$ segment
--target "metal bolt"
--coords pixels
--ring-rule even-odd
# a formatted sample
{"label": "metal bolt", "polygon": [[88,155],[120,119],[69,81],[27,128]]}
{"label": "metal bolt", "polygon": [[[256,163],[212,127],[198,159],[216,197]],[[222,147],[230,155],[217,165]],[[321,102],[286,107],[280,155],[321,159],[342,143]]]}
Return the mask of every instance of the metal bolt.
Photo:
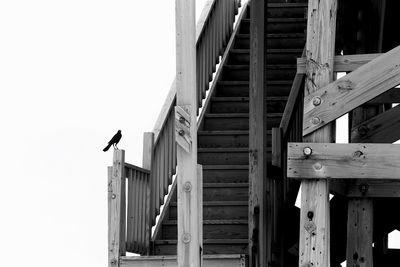
{"label": "metal bolt", "polygon": [[182,237],[183,243],[187,243],[186,244],[190,242],[191,241],[191,237],[190,233],[184,233]]}
{"label": "metal bolt", "polygon": [[190,182],[186,182],[183,187],[186,192],[190,192],[192,188],[192,186]]}
{"label": "metal bolt", "polygon": [[114,195],[113,193],[111,197],[113,198],[111,199],[113,199],[117,198],[116,197],[115,193]]}
{"label": "metal bolt", "polygon": [[359,187],[360,192],[364,195],[367,193],[368,189],[368,184],[361,184]]}
{"label": "metal bolt", "polygon": [[182,115],[179,119],[180,124],[181,123],[185,123],[186,120],[185,119]]}
{"label": "metal bolt", "polygon": [[312,149],[309,147],[305,147],[303,150],[303,154],[306,156],[310,156],[312,153]]}
{"label": "metal bolt", "polygon": [[312,220],[314,215],[313,212],[314,211],[308,211],[307,216],[309,219],[310,220]]}
{"label": "metal bolt", "polygon": [[320,119],[318,117],[314,117],[312,120],[312,123],[315,125],[320,123]]}
{"label": "metal bolt", "polygon": [[184,130],[179,130],[178,134],[181,136],[184,136],[185,133]]}
{"label": "metal bolt", "polygon": [[116,265],[117,264],[117,260],[115,258],[110,261],[110,262],[112,265]]}
{"label": "metal bolt", "polygon": [[319,163],[315,163],[314,166],[315,170],[318,170],[322,169],[322,165]]}
{"label": "metal bolt", "polygon": [[320,105],[322,101],[320,97],[314,97],[312,103],[313,101],[313,105],[316,106]]}

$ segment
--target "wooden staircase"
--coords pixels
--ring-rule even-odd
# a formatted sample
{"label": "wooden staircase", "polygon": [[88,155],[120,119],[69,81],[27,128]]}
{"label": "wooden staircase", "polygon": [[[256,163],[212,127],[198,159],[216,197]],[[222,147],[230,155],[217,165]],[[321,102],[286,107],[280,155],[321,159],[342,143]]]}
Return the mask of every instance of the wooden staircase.
{"label": "wooden staircase", "polygon": [[[246,13],[242,19],[238,28],[234,33],[233,40],[227,49],[226,58],[222,60],[221,71],[217,72],[216,82],[200,122],[198,130],[198,163],[203,165],[203,246],[204,254],[247,254],[248,240],[248,172],[249,156],[248,152],[249,140],[249,67],[250,45],[250,11],[248,6]],[[271,161],[271,128],[279,126],[285,106],[296,71],[296,58],[301,56],[305,43],[306,15],[306,3],[268,3],[267,46],[267,127],[268,131],[267,144],[267,155],[268,165]],[[177,233],[177,214],[176,191],[175,189],[153,242],[152,255],[176,255]]]}

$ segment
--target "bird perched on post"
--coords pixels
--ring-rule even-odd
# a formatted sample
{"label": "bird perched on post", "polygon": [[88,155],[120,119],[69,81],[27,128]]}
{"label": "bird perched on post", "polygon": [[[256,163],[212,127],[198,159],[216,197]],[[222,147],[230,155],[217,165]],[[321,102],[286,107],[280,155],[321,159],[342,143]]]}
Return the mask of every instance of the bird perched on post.
{"label": "bird perched on post", "polygon": [[113,144],[114,148],[118,149],[117,145],[121,138],[122,137],[121,130],[118,130],[118,131],[111,139],[108,143],[108,144],[103,150],[104,152],[108,151],[108,150]]}

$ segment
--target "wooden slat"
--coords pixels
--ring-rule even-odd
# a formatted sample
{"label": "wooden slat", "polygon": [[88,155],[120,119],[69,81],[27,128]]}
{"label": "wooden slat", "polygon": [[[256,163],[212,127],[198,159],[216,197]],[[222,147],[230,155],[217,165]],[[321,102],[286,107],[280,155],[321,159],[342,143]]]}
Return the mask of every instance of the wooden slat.
{"label": "wooden slat", "polygon": [[[353,143],[349,144],[313,143],[288,143],[288,163],[287,174],[289,178],[304,179],[319,179],[323,178],[336,179],[389,179],[400,180],[400,145],[388,144],[357,144]],[[307,147],[312,149],[312,155],[308,157],[304,155],[303,149]]]}
{"label": "wooden slat", "polygon": [[[152,209],[154,194],[152,191],[152,182],[153,176],[150,172],[147,177],[147,182],[145,190],[146,190],[146,202],[145,219],[146,217],[145,224],[145,242],[146,254],[149,255],[150,251],[151,230],[152,226],[152,212],[155,213]],[[153,159],[154,155],[154,133],[150,132],[145,132],[143,139],[143,155],[142,164],[143,168],[147,169],[152,170]]]}
{"label": "wooden slat", "polygon": [[385,180],[379,179],[381,180],[358,180],[352,181],[347,184],[347,188],[346,195],[347,197],[358,198],[400,198],[400,181],[390,180]]}
{"label": "wooden slat", "polygon": [[372,118],[353,127],[351,136],[352,142],[369,143],[392,143],[400,139],[400,105],[385,112],[373,117]]}
{"label": "wooden slat", "polygon": [[279,167],[282,167],[281,163],[282,155],[281,146],[282,148],[282,139],[281,141],[282,135],[282,129],[280,128],[272,128],[272,165]]}
{"label": "wooden slat", "polygon": [[[400,84],[400,45],[390,51],[378,57],[338,80],[329,84],[306,97],[304,102],[305,108],[303,127],[303,134],[306,135],[334,120],[357,107],[367,102],[388,90]],[[320,97],[322,103],[317,106],[312,105],[314,97]]]}
{"label": "wooden slat", "polygon": [[[381,53],[377,53],[373,54],[361,54],[347,55],[335,56],[334,59],[334,72],[349,72],[353,71],[381,55]],[[305,74],[306,72],[306,59],[307,58],[303,57],[297,59],[297,73],[300,74]],[[308,64],[312,64],[312,61],[311,63]]]}
{"label": "wooden slat", "polygon": [[109,195],[108,196],[108,200],[110,205],[109,212],[110,221],[109,228],[108,253],[108,266],[111,267],[119,266],[119,257],[125,255],[125,185],[125,181],[124,154],[125,156],[124,150],[119,150],[115,149],[113,155],[113,162],[112,173],[108,188]]}
{"label": "wooden slat", "polygon": [[265,39],[264,22],[264,6],[265,4],[263,0],[253,0],[250,4],[251,13],[250,30],[250,43],[251,47],[250,52],[249,113],[249,199],[248,207],[249,229],[249,250],[249,266],[267,266],[271,258],[271,239],[269,234],[271,217],[269,215],[266,221],[268,208],[264,203],[271,203],[267,199],[265,192],[270,190],[270,182],[265,179],[266,175],[266,122],[266,109],[264,83],[265,48],[264,43]]}
{"label": "wooden slat", "polygon": [[[330,219],[329,196],[329,185],[327,181],[307,181],[303,180],[301,184],[301,201],[300,224],[299,257],[299,266],[318,266],[330,267]],[[309,0],[308,7],[306,54],[307,62],[313,62],[316,64],[307,64],[305,90],[304,94],[306,99],[316,91],[333,81],[334,54],[336,23],[337,0],[328,0],[324,1],[314,0]],[[334,136],[334,127],[331,125],[326,125],[325,127],[305,138],[305,142],[333,142]]]}
{"label": "wooden slat", "polygon": [[179,145],[177,151],[178,173],[177,177],[178,211],[178,229],[177,252],[177,259],[179,267],[191,266],[196,267],[201,265],[199,243],[202,238],[201,233],[199,230],[203,223],[199,221],[198,207],[202,204],[199,203],[197,173],[197,126],[196,115],[197,111],[196,94],[196,75],[195,26],[195,0],[178,0],[175,2],[176,8],[176,40],[177,102],[177,106],[189,113],[190,119],[190,128],[191,144],[189,153]]}

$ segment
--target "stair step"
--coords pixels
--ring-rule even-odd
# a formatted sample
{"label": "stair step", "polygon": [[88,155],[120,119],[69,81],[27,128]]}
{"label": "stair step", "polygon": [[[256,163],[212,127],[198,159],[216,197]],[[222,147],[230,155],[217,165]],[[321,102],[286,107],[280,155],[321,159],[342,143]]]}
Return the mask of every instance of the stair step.
{"label": "stair step", "polygon": [[242,164],[240,165],[248,164],[249,161],[248,148],[238,148],[232,147],[234,148],[198,148],[198,163],[203,165],[208,164],[219,164],[223,165],[230,164]]}
{"label": "stair step", "polygon": [[306,26],[307,19],[305,18],[268,18],[267,21],[268,25],[267,26],[267,34],[274,33],[304,33],[306,29],[307,24]]}
{"label": "stair step", "polygon": [[305,17],[307,16],[306,12],[308,4],[306,3],[268,3],[267,10],[267,15],[269,18],[276,17],[296,17],[300,18]]}
{"label": "stair step", "polygon": [[233,183],[248,183],[248,178],[249,172],[248,165],[203,165],[203,183],[222,183],[226,182]]}
{"label": "stair step", "polygon": [[[248,147],[249,143],[249,132],[246,130],[240,130],[236,131],[198,131],[198,144],[199,148],[225,147]],[[267,131],[267,146],[271,146],[271,131]]]}
{"label": "stair step", "polygon": [[[203,201],[203,220],[213,220],[224,219],[222,220],[231,219],[247,219],[248,215],[248,201]],[[177,220],[177,202],[170,202],[169,219],[172,220]]]}
{"label": "stair step", "polygon": [[[247,254],[248,239],[203,239],[203,253],[206,254]],[[159,255],[176,255],[177,245],[177,240],[157,240],[154,242],[155,248],[155,253]]]}
{"label": "stair step", "polygon": [[250,34],[248,33],[239,33],[235,36],[234,47],[236,49],[249,49],[250,47]]}
{"label": "stair step", "polygon": [[290,93],[291,88],[293,80],[272,80],[268,81],[267,82],[267,87],[268,95],[279,96],[283,96],[287,97]]}
{"label": "stair step", "polygon": [[231,49],[229,54],[228,61],[228,65],[235,64],[240,65],[240,64],[249,66],[249,62],[250,50],[248,49]]}
{"label": "stair step", "polygon": [[[211,104],[210,113],[245,113],[249,112],[249,97],[212,97],[211,100]],[[267,113],[276,113],[283,112],[287,101],[287,96],[274,96],[266,98],[267,104]]]}
{"label": "stair step", "polygon": [[297,63],[297,58],[301,57],[303,50],[304,49],[290,48],[282,48],[278,49],[267,49],[267,60],[268,64],[292,64],[296,65]]}
{"label": "stair step", "polygon": [[229,96],[244,97],[248,97],[249,95],[249,81],[243,81],[228,80],[224,81],[219,81],[216,93],[216,96]]}
{"label": "stair step", "polygon": [[[249,113],[225,113],[227,114],[219,113],[215,114],[205,114],[204,130],[248,130],[249,126]],[[282,117],[282,113],[267,113],[267,129],[272,129],[270,128],[279,126],[281,117]]]}
{"label": "stair step", "polygon": [[222,80],[231,80],[244,81],[248,81],[249,79],[249,65],[247,64],[243,64],[241,65],[225,65],[223,69],[222,78]]}
{"label": "stair step", "polygon": [[[248,224],[247,220],[203,220],[203,239],[246,239],[248,236]],[[177,239],[177,221],[175,220],[164,221],[162,227],[162,239],[168,239],[172,240]]]}

